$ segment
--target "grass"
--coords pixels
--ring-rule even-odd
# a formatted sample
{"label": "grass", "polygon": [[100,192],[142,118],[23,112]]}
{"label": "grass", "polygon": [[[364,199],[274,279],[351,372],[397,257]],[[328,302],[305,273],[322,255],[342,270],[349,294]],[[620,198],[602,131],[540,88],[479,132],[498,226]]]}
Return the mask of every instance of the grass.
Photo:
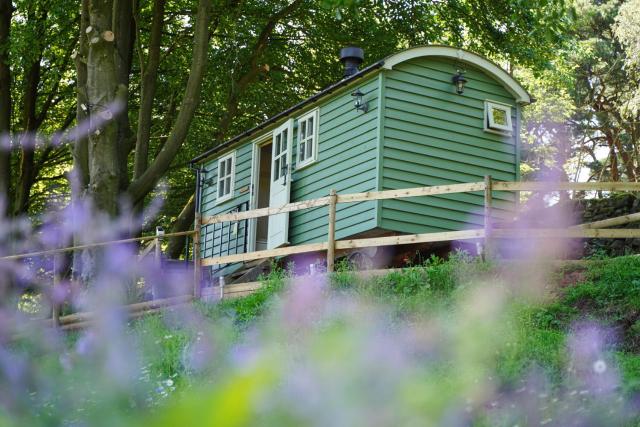
{"label": "grass", "polygon": [[[507,333],[503,338],[506,344],[496,355],[497,372],[503,385],[509,387],[534,367],[543,371],[552,382],[560,383],[567,370],[566,337],[575,322],[588,321],[597,322],[614,329],[621,339],[611,343],[608,351],[617,362],[621,373],[623,391],[629,394],[640,393],[640,257],[629,256],[592,261],[586,266],[574,266],[560,271],[557,276],[558,282],[569,276],[574,282],[556,291],[555,296],[550,302],[534,304],[515,301],[510,302]],[[420,313],[450,310],[457,296],[465,292],[470,282],[495,280],[499,276],[496,267],[462,253],[455,253],[447,261],[434,256],[420,265],[414,266],[379,277],[364,279],[357,275],[344,263],[338,263],[337,271],[331,278],[331,287],[334,292],[352,293],[369,300],[387,306],[397,319],[408,319]],[[236,339],[249,327],[267,313],[288,279],[288,272],[274,268],[270,275],[262,278],[264,285],[258,292],[242,298],[224,301],[216,305],[197,303],[198,310],[214,324],[221,322],[231,323],[237,335],[229,339]],[[144,341],[155,347],[152,359],[147,361],[151,375],[161,378],[188,378],[188,370],[181,359],[184,346],[192,339],[187,332],[167,326],[159,314],[136,321],[133,328],[134,332],[148,336]]]}

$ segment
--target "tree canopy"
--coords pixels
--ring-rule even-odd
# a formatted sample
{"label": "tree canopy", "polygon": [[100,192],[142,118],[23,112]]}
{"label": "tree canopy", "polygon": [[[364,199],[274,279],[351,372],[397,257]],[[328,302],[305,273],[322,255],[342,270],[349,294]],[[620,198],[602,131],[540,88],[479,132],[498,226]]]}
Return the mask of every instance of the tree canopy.
{"label": "tree canopy", "polygon": [[[367,64],[406,47],[438,43],[468,48],[496,60],[523,82],[539,101],[527,110],[525,173],[555,169],[568,177],[565,164],[590,168],[590,179],[636,179],[638,175],[637,125],[638,85],[638,32],[633,30],[638,2],[545,0],[367,1],[332,0],[254,1],[224,0],[83,0],[81,6],[67,0],[0,0],[0,90],[11,95],[0,99],[0,133],[7,148],[0,153],[0,193],[6,198],[7,214],[37,216],[49,202],[71,200],[70,176],[78,178],[75,197],[91,197],[102,210],[114,214],[124,202],[140,212],[152,197],[161,195],[167,200],[159,216],[148,219],[143,228],[159,222],[169,225],[181,212],[188,217],[194,177],[186,166],[187,160],[340,79],[339,48],[352,44],[365,48]],[[598,154],[609,149],[607,160]]]}

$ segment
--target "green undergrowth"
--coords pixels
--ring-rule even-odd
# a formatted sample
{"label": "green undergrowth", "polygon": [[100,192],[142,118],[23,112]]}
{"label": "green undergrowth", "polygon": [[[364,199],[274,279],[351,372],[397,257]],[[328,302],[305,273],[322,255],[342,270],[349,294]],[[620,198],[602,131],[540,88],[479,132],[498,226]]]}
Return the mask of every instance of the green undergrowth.
{"label": "green undergrowth", "polygon": [[[553,290],[553,297],[545,303],[527,303],[515,297],[509,300],[504,330],[500,330],[503,345],[496,353],[496,368],[501,381],[507,388],[532,369],[542,370],[551,382],[560,383],[568,370],[567,336],[575,325],[581,322],[592,322],[611,328],[619,339],[607,344],[608,355],[617,361],[623,380],[622,388],[628,393],[640,393],[640,257],[628,256],[587,262],[561,269],[556,273],[557,285]],[[499,267],[461,253],[454,253],[447,261],[433,256],[422,264],[412,266],[377,277],[367,277],[356,273],[345,263],[338,263],[336,272],[330,278],[330,292],[352,294],[388,308],[396,320],[403,321],[417,315],[432,312],[447,313],[455,310],[455,302],[478,283],[492,283],[502,280]],[[252,295],[215,304],[196,303],[197,310],[213,325],[228,324],[236,335],[231,340],[239,338],[245,330],[264,316],[283,290],[290,276],[287,271],[275,268],[268,276],[261,278],[264,286]],[[144,318],[134,323],[133,329],[136,333],[149,335],[146,340],[159,348],[148,363],[150,372],[161,378],[179,378],[189,374],[181,358],[184,346],[193,338],[193,332],[183,331],[163,321],[164,313]]]}

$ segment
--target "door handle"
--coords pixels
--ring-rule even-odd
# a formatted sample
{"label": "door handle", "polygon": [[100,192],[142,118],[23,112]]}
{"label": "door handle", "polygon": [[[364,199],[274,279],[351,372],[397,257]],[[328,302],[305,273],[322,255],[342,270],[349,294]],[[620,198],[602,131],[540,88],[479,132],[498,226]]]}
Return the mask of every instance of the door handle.
{"label": "door handle", "polygon": [[283,185],[286,185],[287,181],[287,177],[289,172],[289,165],[285,163],[283,163],[281,170],[281,175],[283,178]]}

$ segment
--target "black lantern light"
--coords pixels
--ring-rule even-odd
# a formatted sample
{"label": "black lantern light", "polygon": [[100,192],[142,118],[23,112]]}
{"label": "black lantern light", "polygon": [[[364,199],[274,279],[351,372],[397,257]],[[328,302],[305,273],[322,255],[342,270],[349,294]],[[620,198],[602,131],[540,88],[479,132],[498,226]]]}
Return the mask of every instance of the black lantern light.
{"label": "black lantern light", "polygon": [[462,71],[458,70],[456,74],[452,77],[452,81],[456,88],[456,92],[461,95],[464,91],[464,87],[467,82],[467,80],[464,76]]}
{"label": "black lantern light", "polygon": [[357,111],[363,111],[365,114],[368,110],[368,106],[367,103],[363,101],[363,98],[364,94],[360,91],[359,87],[356,91],[351,94],[354,99],[354,106]]}

